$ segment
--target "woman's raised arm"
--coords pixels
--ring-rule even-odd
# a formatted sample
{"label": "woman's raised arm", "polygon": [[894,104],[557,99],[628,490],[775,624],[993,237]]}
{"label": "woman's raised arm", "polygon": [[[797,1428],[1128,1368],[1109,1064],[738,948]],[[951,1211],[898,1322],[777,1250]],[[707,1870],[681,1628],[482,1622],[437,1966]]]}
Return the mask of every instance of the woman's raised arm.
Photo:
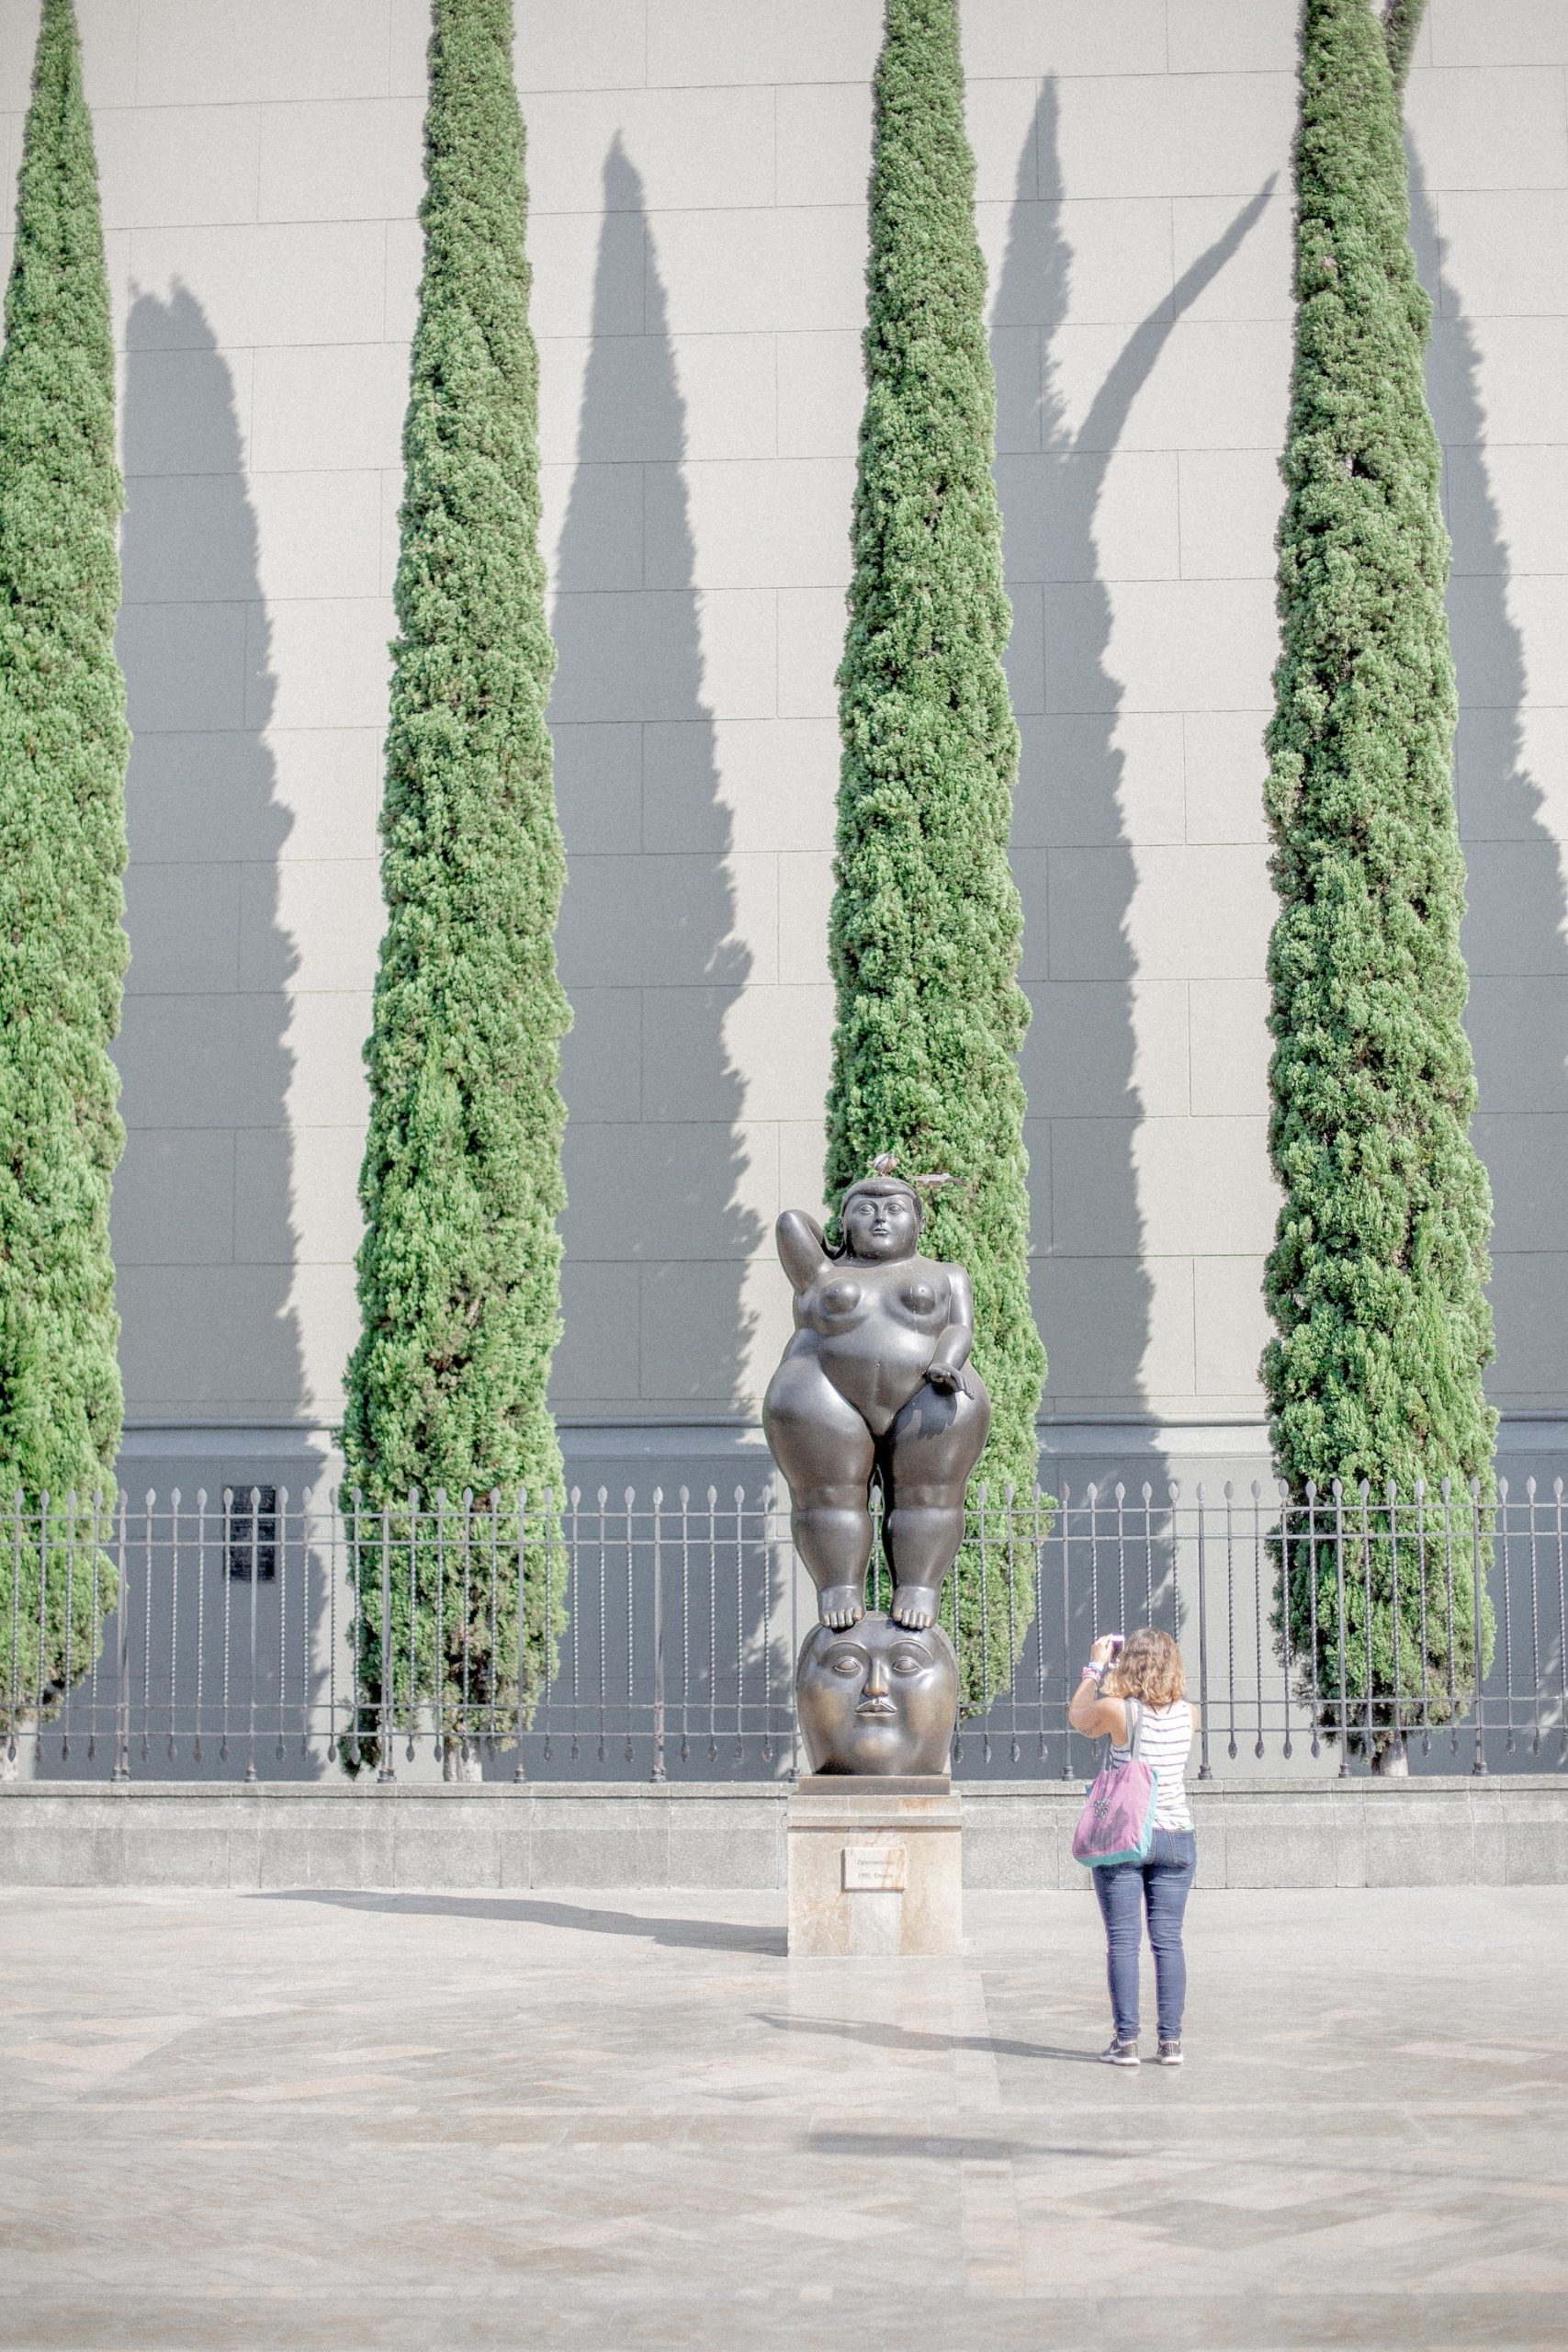
{"label": "woman's raised arm", "polygon": [[1116,1655],[1111,1636],[1101,1636],[1090,1648],[1090,1662],[1069,1699],[1067,1721],[1070,1727],[1092,1737],[1109,1734],[1116,1744],[1125,1744],[1129,1735],[1125,1704],[1120,1697],[1100,1695],[1101,1679]]}
{"label": "woman's raised arm", "polygon": [[821,1226],[807,1213],[799,1211],[784,1211],[778,1218],[774,1231],[779,1259],[797,1295],[807,1289],[829,1260]]}

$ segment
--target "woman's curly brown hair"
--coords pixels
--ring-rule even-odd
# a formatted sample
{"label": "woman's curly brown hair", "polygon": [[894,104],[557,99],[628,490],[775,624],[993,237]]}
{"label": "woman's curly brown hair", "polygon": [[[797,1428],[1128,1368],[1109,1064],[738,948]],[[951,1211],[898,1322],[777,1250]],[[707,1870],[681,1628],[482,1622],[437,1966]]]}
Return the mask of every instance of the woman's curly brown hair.
{"label": "woman's curly brown hair", "polygon": [[1103,1686],[1104,1695],[1138,1698],[1148,1707],[1161,1708],[1176,1702],[1185,1695],[1185,1675],[1180,1651],[1170,1634],[1147,1625],[1134,1632],[1123,1645]]}

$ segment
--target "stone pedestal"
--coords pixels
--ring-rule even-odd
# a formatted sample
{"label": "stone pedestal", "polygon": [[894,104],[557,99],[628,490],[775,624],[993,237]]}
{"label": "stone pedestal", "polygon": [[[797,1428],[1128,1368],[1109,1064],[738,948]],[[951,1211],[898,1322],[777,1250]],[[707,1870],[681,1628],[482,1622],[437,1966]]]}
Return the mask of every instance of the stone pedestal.
{"label": "stone pedestal", "polygon": [[962,1801],[946,1779],[904,1779],[823,1775],[803,1777],[786,1809],[789,1957],[957,1956],[962,1951]]}

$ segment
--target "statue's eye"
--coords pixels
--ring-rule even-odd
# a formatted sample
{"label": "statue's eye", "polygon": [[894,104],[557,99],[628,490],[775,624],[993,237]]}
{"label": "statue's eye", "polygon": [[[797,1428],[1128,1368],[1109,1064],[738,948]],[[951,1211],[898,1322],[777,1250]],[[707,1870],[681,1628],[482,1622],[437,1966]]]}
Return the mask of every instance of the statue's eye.
{"label": "statue's eye", "polygon": [[912,1675],[919,1672],[931,1662],[920,1654],[910,1651],[895,1652],[892,1661],[894,1671],[903,1675]]}
{"label": "statue's eye", "polygon": [[840,1675],[848,1677],[857,1674],[860,1670],[860,1661],[852,1655],[846,1654],[835,1658],[832,1662],[833,1670]]}

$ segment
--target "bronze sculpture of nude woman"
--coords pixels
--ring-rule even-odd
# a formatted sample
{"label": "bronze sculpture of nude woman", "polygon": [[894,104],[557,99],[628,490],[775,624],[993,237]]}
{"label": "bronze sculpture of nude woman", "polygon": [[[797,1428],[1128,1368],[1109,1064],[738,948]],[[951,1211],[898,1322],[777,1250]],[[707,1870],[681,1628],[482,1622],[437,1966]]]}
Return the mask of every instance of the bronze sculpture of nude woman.
{"label": "bronze sculpture of nude woman", "polygon": [[803,1212],[785,1211],[775,1227],[779,1257],[794,1285],[795,1332],[766,1393],[762,1418],[770,1448],[791,1489],[794,1542],[817,1588],[820,1623],[836,1629],[852,1625],[864,1614],[864,1578],[873,1545],[871,1485],[880,1482],[885,1504],[884,1546],[895,1584],[890,1614],[898,1625],[919,1631],[936,1623],[942,1584],[963,1541],[965,1488],[989,1431],[990,1398],[969,1360],[974,1333],[973,1295],[965,1270],[918,1254],[923,1211],[915,1188],[895,1178],[874,1176],[849,1187],[840,1207],[843,1250],[829,1253],[819,1224]]}

